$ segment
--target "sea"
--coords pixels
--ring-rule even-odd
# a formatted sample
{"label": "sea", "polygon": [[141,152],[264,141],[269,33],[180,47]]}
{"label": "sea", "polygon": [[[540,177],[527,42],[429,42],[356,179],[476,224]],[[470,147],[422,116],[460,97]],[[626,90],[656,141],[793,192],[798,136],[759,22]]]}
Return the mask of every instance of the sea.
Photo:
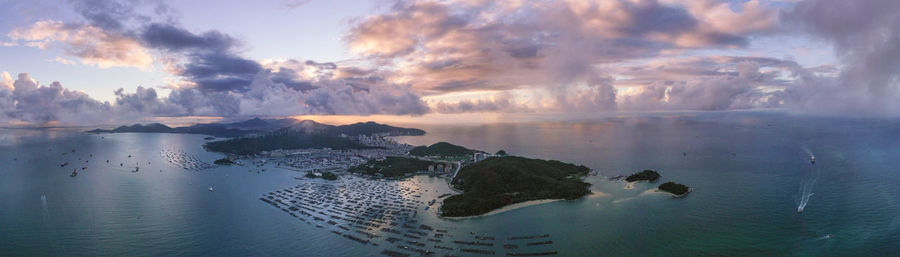
{"label": "sea", "polygon": [[[402,181],[379,181],[344,175],[337,181],[302,178],[306,174],[269,165],[222,166],[211,164],[225,155],[206,151],[200,146],[207,141],[203,135],[151,133],[82,134],[83,129],[0,129],[0,256],[384,256],[391,253],[418,257],[424,249],[436,256],[507,256],[511,254],[554,254],[560,256],[898,256],[900,242],[900,119],[803,116],[779,112],[673,112],[606,115],[602,117],[507,122],[452,124],[396,124],[426,129],[427,135],[396,137],[401,142],[420,146],[443,141],[489,152],[504,150],[513,155],[578,163],[594,169],[586,179],[594,193],[581,199],[538,204],[490,215],[463,219],[442,219],[437,214],[442,196],[454,193],[444,178],[421,175]],[[656,170],[663,176],[654,183],[639,183],[627,190],[625,181],[609,179],[646,169]],[[359,222],[350,216],[370,215],[393,202],[411,214],[400,219],[392,214],[378,214],[381,221],[394,219],[398,222]],[[654,189],[668,180],[687,185],[694,190],[684,198],[673,198]],[[287,208],[295,205],[312,209],[305,214]],[[284,200],[282,205],[261,200],[271,196]]]}

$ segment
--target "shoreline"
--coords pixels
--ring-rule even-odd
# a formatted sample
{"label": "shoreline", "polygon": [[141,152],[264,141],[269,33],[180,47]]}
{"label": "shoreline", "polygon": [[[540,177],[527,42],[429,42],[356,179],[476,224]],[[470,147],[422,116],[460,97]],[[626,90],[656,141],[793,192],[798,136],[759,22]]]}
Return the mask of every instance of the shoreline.
{"label": "shoreline", "polygon": [[508,205],[502,207],[483,214],[470,216],[458,217],[440,217],[444,219],[457,220],[477,218],[494,215],[514,210],[536,205],[544,204],[554,202],[560,201],[564,201],[566,199],[542,199],[540,200],[534,200],[516,203]]}
{"label": "shoreline", "polygon": [[639,196],[655,194],[663,194],[671,196],[673,198],[680,198],[685,196],[692,192],[693,188],[689,188],[687,192],[681,195],[677,195],[673,193],[664,191],[657,188],[652,188],[647,190],[646,190],[639,194]]}
{"label": "shoreline", "polygon": [[[528,207],[538,205],[554,202],[563,201],[569,201],[565,199],[542,199],[540,200],[534,200],[516,203],[508,205],[502,207],[488,212],[483,214],[471,216],[459,217],[439,217],[444,219],[457,220],[482,217],[494,215],[514,210]],[[572,200],[570,201],[575,201],[588,198],[592,198],[610,196],[610,194],[599,191],[591,191],[591,194],[586,195],[580,198]]]}
{"label": "shoreline", "polygon": [[639,182],[641,181],[634,181],[632,182],[627,182],[626,187],[625,185],[624,189],[629,190],[634,189],[634,185]]}

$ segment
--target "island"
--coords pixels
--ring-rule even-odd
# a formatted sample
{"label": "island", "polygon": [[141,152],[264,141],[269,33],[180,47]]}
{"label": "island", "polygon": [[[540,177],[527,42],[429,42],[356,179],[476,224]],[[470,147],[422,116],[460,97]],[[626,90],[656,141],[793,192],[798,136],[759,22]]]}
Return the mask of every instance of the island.
{"label": "island", "polygon": [[660,176],[661,175],[657,172],[652,170],[643,170],[643,171],[630,175],[624,180],[627,182],[637,182],[642,181],[655,182]]}
{"label": "island", "polygon": [[463,191],[463,193],[451,196],[444,200],[440,210],[443,217],[458,217],[478,215],[486,213],[504,206],[521,202],[548,199],[577,199],[591,193],[590,184],[582,181],[581,177],[589,173],[590,169],[584,166],[572,164],[554,160],[531,159],[517,156],[499,156],[486,159],[463,167],[451,182],[452,186]]}
{"label": "island", "polygon": [[669,193],[673,195],[673,197],[682,197],[686,195],[691,192],[691,188],[684,185],[669,181],[658,186],[658,190],[663,191]]}
{"label": "island", "polygon": [[321,178],[327,180],[337,180],[338,176],[335,173],[331,172],[308,172],[305,176],[305,177],[310,178]]}
{"label": "island", "polygon": [[410,150],[408,154],[415,156],[419,156],[423,157],[428,156],[447,157],[464,156],[469,156],[475,153],[480,151],[470,149],[460,146],[445,142],[440,142],[427,146],[418,146]]}
{"label": "island", "polygon": [[405,177],[417,173],[417,172],[428,171],[430,166],[431,166],[432,171],[437,163],[432,161],[424,160],[413,158],[394,156],[389,156],[381,160],[370,160],[366,163],[352,168],[347,171],[354,173],[390,178]]}
{"label": "island", "polygon": [[217,160],[216,161],[215,159],[214,164],[221,165],[231,165],[236,164],[235,162],[228,158],[222,158]]}

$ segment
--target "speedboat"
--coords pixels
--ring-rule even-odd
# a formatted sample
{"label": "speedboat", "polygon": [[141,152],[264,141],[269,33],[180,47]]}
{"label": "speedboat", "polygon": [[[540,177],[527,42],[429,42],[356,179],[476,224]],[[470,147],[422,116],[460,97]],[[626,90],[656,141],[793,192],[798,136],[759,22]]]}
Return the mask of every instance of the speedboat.
{"label": "speedboat", "polygon": [[815,162],[815,157],[813,156],[810,157],[810,162],[814,164]]}
{"label": "speedboat", "polygon": [[802,206],[798,206],[797,211],[797,213],[802,213],[803,209],[803,208]]}
{"label": "speedboat", "polygon": [[209,186],[211,187],[208,187],[209,192],[210,191],[214,191],[213,187]]}

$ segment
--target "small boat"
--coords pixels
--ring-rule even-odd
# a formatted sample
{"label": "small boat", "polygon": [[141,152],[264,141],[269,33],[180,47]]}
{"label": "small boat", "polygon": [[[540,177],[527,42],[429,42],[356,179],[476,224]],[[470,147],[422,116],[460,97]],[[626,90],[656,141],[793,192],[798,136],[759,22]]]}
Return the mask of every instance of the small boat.
{"label": "small boat", "polygon": [[208,187],[209,192],[210,191],[214,191],[213,187],[209,186],[211,187]]}
{"label": "small boat", "polygon": [[815,157],[813,156],[810,157],[810,162],[814,164],[815,162]]}
{"label": "small boat", "polygon": [[73,172],[69,175],[72,177],[73,177],[77,176],[78,172],[77,174],[77,169],[73,169]]}
{"label": "small boat", "polygon": [[68,165],[68,163],[66,162],[64,162],[59,165],[62,167],[64,167]]}
{"label": "small boat", "polygon": [[823,238],[828,239],[832,238],[836,235],[834,234],[828,234]]}

